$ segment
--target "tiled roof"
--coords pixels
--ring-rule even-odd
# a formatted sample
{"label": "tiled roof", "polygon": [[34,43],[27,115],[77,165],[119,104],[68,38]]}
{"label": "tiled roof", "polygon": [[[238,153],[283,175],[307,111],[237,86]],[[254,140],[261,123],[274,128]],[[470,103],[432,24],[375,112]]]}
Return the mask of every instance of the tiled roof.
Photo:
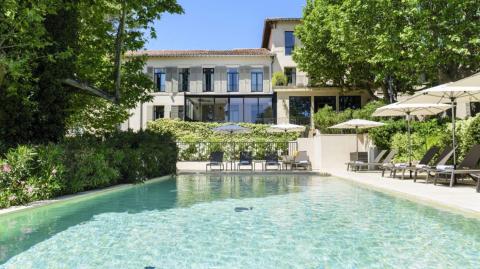
{"label": "tiled roof", "polygon": [[153,50],[133,51],[127,52],[126,55],[128,57],[132,57],[145,55],[155,57],[177,57],[200,56],[269,56],[273,55],[269,50],[262,48],[250,48],[248,49],[242,49],[220,50]]}
{"label": "tiled roof", "polygon": [[266,49],[268,48],[268,44],[271,32],[271,25],[276,22],[282,22],[280,21],[290,22],[288,21],[295,22],[301,22],[301,18],[282,18],[278,17],[280,18],[267,18],[265,19],[263,33],[261,47]]}

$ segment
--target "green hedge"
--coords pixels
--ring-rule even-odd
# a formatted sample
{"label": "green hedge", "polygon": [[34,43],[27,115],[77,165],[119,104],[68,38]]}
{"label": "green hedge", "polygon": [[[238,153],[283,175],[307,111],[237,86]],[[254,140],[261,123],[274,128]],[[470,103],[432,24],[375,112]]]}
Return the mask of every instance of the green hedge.
{"label": "green hedge", "polygon": [[238,153],[243,150],[252,151],[254,159],[262,159],[267,151],[281,152],[283,154],[287,152],[288,145],[287,141],[294,141],[301,135],[298,133],[285,133],[281,132],[273,133],[266,131],[270,126],[266,124],[238,123],[239,125],[251,129],[250,133],[236,133],[232,134],[215,132],[213,128],[225,125],[221,123],[192,122],[168,119],[159,119],[148,124],[148,129],[154,132],[167,132],[172,133],[179,144],[179,160],[186,160],[195,161],[208,159],[209,155],[212,151],[220,150],[225,152],[225,159],[230,159],[235,156],[238,158]]}
{"label": "green hedge", "polygon": [[175,173],[178,150],[171,134],[167,133],[156,133],[148,131],[135,133],[131,132],[120,132],[112,134],[102,139],[90,136],[66,138],[63,142],[57,144],[39,145],[22,145],[10,149],[0,157],[0,208],[28,203],[34,201],[109,186],[120,183],[138,183],[147,179]]}

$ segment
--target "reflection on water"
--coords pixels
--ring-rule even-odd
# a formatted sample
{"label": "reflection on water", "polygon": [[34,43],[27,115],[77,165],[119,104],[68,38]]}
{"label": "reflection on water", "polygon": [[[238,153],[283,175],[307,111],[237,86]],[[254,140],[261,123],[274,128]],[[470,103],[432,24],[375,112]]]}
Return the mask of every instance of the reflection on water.
{"label": "reflection on water", "polygon": [[96,215],[108,212],[127,212],[132,214],[152,210],[163,210],[175,207],[187,207],[200,202],[207,202],[222,199],[237,199],[253,197],[262,197],[301,191],[303,186],[311,184],[312,178],[306,175],[272,175],[188,175],[157,182],[137,185],[131,188],[95,196],[85,200],[65,202],[38,208],[0,217],[0,264],[4,263],[9,258],[52,236],[73,226],[90,220]]}

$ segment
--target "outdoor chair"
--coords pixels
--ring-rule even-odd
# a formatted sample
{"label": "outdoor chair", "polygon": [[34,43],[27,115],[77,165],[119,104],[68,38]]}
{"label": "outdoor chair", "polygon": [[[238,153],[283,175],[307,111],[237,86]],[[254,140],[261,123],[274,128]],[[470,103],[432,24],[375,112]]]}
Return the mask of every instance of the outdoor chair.
{"label": "outdoor chair", "polygon": [[292,170],[295,168],[302,167],[306,169],[304,170],[311,170],[311,163],[308,156],[306,151],[299,151],[295,157],[293,162],[291,166]]}
{"label": "outdoor chair", "polygon": [[384,174],[384,168],[392,163],[392,160],[396,154],[396,151],[392,149],[382,161],[375,162],[377,159],[379,159],[377,155],[377,157],[374,161],[374,162],[360,163],[354,163],[352,169],[354,169],[354,171],[359,171],[361,167],[366,167],[370,166],[377,167],[380,169],[378,170],[382,170],[382,177]]}
{"label": "outdoor chair", "polygon": [[249,166],[251,171],[253,171],[254,168],[253,163],[252,153],[250,152],[249,152],[244,151],[240,152],[240,160],[237,165],[237,168],[240,172],[242,166]]}
{"label": "outdoor chair", "polygon": [[393,178],[395,178],[398,170],[399,171],[403,173],[402,174],[401,179],[404,180],[405,172],[408,171],[414,171],[418,168],[427,167],[430,163],[439,150],[439,148],[435,146],[433,146],[427,151],[419,162],[414,166],[405,163],[399,164],[394,164],[393,169],[392,167]]}
{"label": "outdoor chair", "polygon": [[462,162],[455,167],[451,166],[445,167],[437,167],[437,169],[434,173],[434,185],[436,185],[440,175],[450,176],[449,184],[451,188],[456,182],[456,175],[461,175],[480,174],[480,169],[477,165],[480,160],[480,145],[478,144],[472,147],[467,153],[464,158]]}
{"label": "outdoor chair", "polygon": [[279,160],[277,153],[273,152],[268,152],[265,157],[265,165],[264,167],[267,172],[269,166],[275,166],[277,170],[281,170],[281,166],[282,166]]}
{"label": "outdoor chair", "polygon": [[380,162],[384,156],[387,152],[387,150],[383,150],[379,152],[379,153],[375,158],[372,163],[374,163],[375,164],[368,163],[361,161],[351,161],[346,163],[347,165],[347,171],[357,169],[357,171],[362,167],[366,166],[367,167],[370,165],[374,167],[374,168],[377,167]]}
{"label": "outdoor chair", "polygon": [[384,177],[385,171],[389,169],[391,173],[391,169],[393,166],[393,160],[398,151],[392,149],[382,162],[378,164],[374,164],[374,165],[378,165],[380,169],[382,172],[382,177]]}
{"label": "outdoor chair", "polygon": [[212,166],[219,166],[219,170],[223,171],[224,169],[224,165],[223,160],[224,152],[219,151],[215,151],[210,154],[210,158],[208,163],[206,165],[206,172],[208,172],[208,166],[212,172]]}
{"label": "outdoor chair", "polygon": [[444,150],[437,156],[436,161],[433,165],[429,166],[430,165],[422,166],[418,166],[414,168],[414,181],[415,183],[418,179],[417,177],[419,173],[426,172],[427,174],[426,173],[425,183],[429,183],[430,174],[436,170],[436,167],[444,167],[453,154],[453,149],[450,145],[444,148]]}

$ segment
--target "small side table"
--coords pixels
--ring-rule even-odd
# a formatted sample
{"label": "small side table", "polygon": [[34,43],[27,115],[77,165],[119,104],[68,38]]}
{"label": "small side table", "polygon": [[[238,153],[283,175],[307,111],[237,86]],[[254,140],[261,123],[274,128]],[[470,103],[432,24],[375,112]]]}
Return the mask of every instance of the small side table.
{"label": "small side table", "polygon": [[261,165],[262,170],[263,172],[265,168],[264,167],[264,161],[262,160],[254,160],[252,164],[253,166],[253,170],[256,171],[256,166],[259,162]]}

